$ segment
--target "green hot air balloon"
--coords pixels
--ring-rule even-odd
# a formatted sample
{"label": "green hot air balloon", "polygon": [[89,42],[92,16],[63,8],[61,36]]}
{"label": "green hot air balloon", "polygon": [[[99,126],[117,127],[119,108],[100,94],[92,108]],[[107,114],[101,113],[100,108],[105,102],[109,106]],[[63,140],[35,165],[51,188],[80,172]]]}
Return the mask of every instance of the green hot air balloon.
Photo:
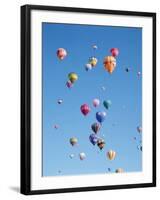
{"label": "green hot air balloon", "polygon": [[108,110],[111,106],[112,103],[111,100],[107,100],[103,101],[103,103],[104,107]]}

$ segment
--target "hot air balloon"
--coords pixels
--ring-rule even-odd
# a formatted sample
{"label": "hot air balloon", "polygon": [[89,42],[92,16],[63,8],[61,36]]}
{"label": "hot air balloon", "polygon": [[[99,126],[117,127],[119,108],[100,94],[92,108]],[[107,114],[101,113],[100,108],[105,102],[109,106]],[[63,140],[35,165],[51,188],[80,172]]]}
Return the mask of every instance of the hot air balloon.
{"label": "hot air balloon", "polygon": [[59,48],[57,51],[57,57],[61,60],[63,60],[67,55],[67,51],[63,48]]}
{"label": "hot air balloon", "polygon": [[105,90],[107,89],[103,86],[101,87],[104,92]]}
{"label": "hot air balloon", "polygon": [[92,65],[89,63],[88,62],[85,66],[86,71],[91,70],[92,69]]}
{"label": "hot air balloon", "polygon": [[95,45],[93,45],[93,49],[97,49],[99,48]]}
{"label": "hot air balloon", "polygon": [[113,57],[114,57],[118,56],[119,52],[118,48],[111,48],[110,51]]}
{"label": "hot air balloon", "polygon": [[90,63],[92,67],[95,67],[98,61],[99,60],[95,57],[90,57],[89,60],[89,65]]}
{"label": "hot air balloon", "polygon": [[70,88],[74,85],[70,82],[72,81],[67,81],[66,84],[67,87]]}
{"label": "hot air balloon", "polygon": [[78,139],[76,137],[72,137],[71,139],[70,137],[70,143],[73,147],[74,146],[78,143]]}
{"label": "hot air balloon", "polygon": [[116,66],[116,59],[112,56],[107,56],[104,58],[104,62],[103,63],[106,70],[111,74],[112,74]]}
{"label": "hot air balloon", "polygon": [[103,104],[106,109],[109,109],[112,103],[111,100],[106,100],[102,102],[104,103]]}
{"label": "hot air balloon", "polygon": [[71,154],[68,156],[72,159],[74,156],[74,154]]}
{"label": "hot air balloon", "polygon": [[140,71],[137,73],[138,77],[142,76],[141,75],[141,72]]}
{"label": "hot air balloon", "polygon": [[77,82],[78,76],[77,74],[72,72],[73,73],[69,73],[68,76],[69,79],[71,83],[74,83],[76,80]]}
{"label": "hot air balloon", "polygon": [[86,116],[90,111],[90,107],[86,104],[82,104],[84,105],[81,105],[80,109],[82,113],[82,114]]}
{"label": "hot air balloon", "polygon": [[64,101],[62,99],[58,99],[57,103],[60,104]]}
{"label": "hot air balloon", "polygon": [[106,112],[98,112],[97,111],[96,116],[97,121],[101,123],[105,120],[106,116]]}
{"label": "hot air balloon", "polygon": [[138,132],[141,133],[142,133],[142,127],[140,126],[138,126],[137,129]]}
{"label": "hot air balloon", "polygon": [[97,134],[101,127],[101,125],[100,124],[96,122],[97,123],[93,123],[91,126],[91,128],[95,134]]}
{"label": "hot air balloon", "polygon": [[125,71],[128,72],[130,71],[130,68],[126,68]]}
{"label": "hot air balloon", "polygon": [[98,99],[94,99],[93,102],[93,106],[95,107],[99,106],[100,102],[100,100]]}
{"label": "hot air balloon", "polygon": [[91,134],[89,137],[90,142],[94,145],[97,143],[98,139],[97,135],[95,134]]}
{"label": "hot air balloon", "polygon": [[109,160],[114,160],[116,155],[116,152],[112,150],[111,150],[107,152],[107,157],[108,155]]}
{"label": "hot air balloon", "polygon": [[117,173],[123,173],[125,171],[121,168],[119,168],[114,171]]}
{"label": "hot air balloon", "polygon": [[100,149],[101,151],[103,149],[105,145],[105,141],[102,139],[98,139],[97,144],[97,145]]}
{"label": "hot air balloon", "polygon": [[86,154],[83,152],[79,154],[79,156],[80,160],[84,160],[86,158]]}
{"label": "hot air balloon", "polygon": [[60,127],[58,125],[54,125],[54,128],[57,129]]}

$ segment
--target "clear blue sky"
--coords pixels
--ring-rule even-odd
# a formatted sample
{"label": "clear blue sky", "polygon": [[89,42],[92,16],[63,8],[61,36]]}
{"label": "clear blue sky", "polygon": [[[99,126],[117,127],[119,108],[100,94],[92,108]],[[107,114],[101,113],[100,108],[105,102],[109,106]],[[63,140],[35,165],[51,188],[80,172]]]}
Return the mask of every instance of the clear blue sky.
{"label": "clear blue sky", "polygon": [[[43,67],[43,164],[43,176],[71,175],[90,174],[99,174],[106,173],[109,167],[113,173],[118,168],[123,168],[125,172],[133,172],[142,170],[142,152],[137,149],[141,137],[136,129],[138,125],[141,125],[142,117],[142,77],[137,77],[137,72],[142,70],[142,28],[137,28],[98,26],[42,23],[43,47],[42,46]],[[89,136],[92,132],[90,127],[92,123],[96,122],[95,113],[98,111],[106,111],[107,115],[106,119],[103,123],[99,135],[105,139],[106,145],[101,152],[98,147],[91,144],[89,140]],[[103,60],[106,55],[110,55],[109,49],[116,46],[120,52],[117,58],[117,67],[111,76],[103,67]],[[67,77],[69,72],[76,72],[79,78],[72,89],[68,89],[66,86]],[[85,66],[89,57],[94,55],[98,58],[98,63],[96,67],[90,71],[85,71]],[[62,62],[57,58],[56,52],[59,47],[66,48],[68,55]],[[80,111],[80,106],[85,103],[91,106],[91,111],[85,118]],[[111,149],[117,151],[117,158],[113,161],[109,161],[106,156],[106,152]],[[108,99],[112,100],[112,107],[107,111],[101,102]],[[74,147],[70,146],[69,139],[74,136],[78,138],[78,146]],[[91,105],[94,98],[100,99],[101,103],[99,107],[95,108]],[[86,154],[86,160],[80,161],[78,155],[81,151]],[[94,51],[92,47],[95,43],[99,48]],[[58,98],[63,100],[62,104],[57,104]],[[130,73],[125,71],[125,67],[131,68]],[[56,124],[60,125],[58,129],[52,128]],[[73,159],[69,158],[70,153],[75,155]],[[101,90],[103,85],[106,89],[105,91]],[[133,137],[137,138],[135,141]]]}

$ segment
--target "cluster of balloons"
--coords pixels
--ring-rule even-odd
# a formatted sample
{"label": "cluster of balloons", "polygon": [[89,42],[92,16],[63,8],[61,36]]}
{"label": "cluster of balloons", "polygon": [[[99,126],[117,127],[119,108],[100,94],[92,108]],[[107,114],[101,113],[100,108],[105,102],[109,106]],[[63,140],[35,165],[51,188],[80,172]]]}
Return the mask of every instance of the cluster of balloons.
{"label": "cluster of balloons", "polygon": [[111,75],[115,69],[116,65],[116,57],[118,56],[119,52],[118,48],[112,48],[111,50],[110,48],[111,56],[107,56],[105,57],[103,62],[105,70],[106,69]]}

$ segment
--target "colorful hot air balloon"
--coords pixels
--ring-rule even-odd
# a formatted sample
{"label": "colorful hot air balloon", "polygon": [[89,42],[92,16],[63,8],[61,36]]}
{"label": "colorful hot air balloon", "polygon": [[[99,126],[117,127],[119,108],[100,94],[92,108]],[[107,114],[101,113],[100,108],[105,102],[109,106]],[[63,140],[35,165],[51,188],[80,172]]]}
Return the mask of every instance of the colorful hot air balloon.
{"label": "colorful hot air balloon", "polygon": [[104,58],[104,62],[103,63],[106,70],[111,74],[112,74],[116,66],[116,59],[112,56],[107,56]]}
{"label": "colorful hot air balloon", "polygon": [[74,146],[78,143],[78,139],[76,137],[72,137],[71,139],[70,137],[70,143],[73,147]]}
{"label": "colorful hot air balloon", "polygon": [[86,71],[91,70],[92,69],[92,65],[89,63],[88,62],[85,66]]}
{"label": "colorful hot air balloon", "polygon": [[125,171],[121,168],[119,168],[114,171],[117,173],[123,173]]}
{"label": "colorful hot air balloon", "polygon": [[63,60],[67,55],[67,51],[63,48],[59,48],[57,51],[57,57],[61,60]]}
{"label": "colorful hot air balloon", "polygon": [[116,152],[112,150],[111,150],[107,152],[107,157],[108,155],[109,160],[114,160],[116,155]]}
{"label": "colorful hot air balloon", "polygon": [[90,111],[90,107],[86,104],[82,104],[84,105],[81,105],[80,109],[82,113],[82,114],[86,116]]}
{"label": "colorful hot air balloon", "polygon": [[70,88],[74,85],[70,82],[72,81],[67,81],[66,84],[67,87]]}
{"label": "colorful hot air balloon", "polygon": [[91,126],[91,128],[94,132],[95,133],[97,134],[101,127],[101,125],[100,124],[96,122],[97,123],[93,123]]}
{"label": "colorful hot air balloon", "polygon": [[86,158],[86,154],[83,152],[79,154],[79,156],[80,160],[84,160]]}
{"label": "colorful hot air balloon", "polygon": [[113,57],[114,57],[118,56],[119,52],[118,48],[111,48],[110,51]]}
{"label": "colorful hot air balloon", "polygon": [[101,151],[103,149],[105,145],[105,141],[102,139],[98,139],[97,144],[97,145],[100,149]]}
{"label": "colorful hot air balloon", "polygon": [[90,57],[89,60],[89,65],[90,63],[92,67],[95,67],[98,61],[99,60],[95,57]]}
{"label": "colorful hot air balloon", "polygon": [[74,83],[76,80],[77,82],[78,76],[77,74],[72,72],[73,73],[69,73],[68,76],[69,79],[71,83]]}
{"label": "colorful hot air balloon", "polygon": [[90,142],[94,145],[97,143],[98,139],[97,135],[95,134],[91,134],[89,137]]}
{"label": "colorful hot air balloon", "polygon": [[138,126],[137,129],[138,132],[141,133],[142,133],[142,127],[140,126]]}
{"label": "colorful hot air balloon", "polygon": [[100,102],[100,100],[98,99],[94,99],[93,102],[93,106],[95,107],[99,106]]}
{"label": "colorful hot air balloon", "polygon": [[103,104],[106,109],[109,109],[112,103],[111,100],[106,100],[102,102],[104,103]]}
{"label": "colorful hot air balloon", "polygon": [[96,116],[97,121],[101,123],[105,120],[106,116],[106,112],[98,112],[97,111]]}

